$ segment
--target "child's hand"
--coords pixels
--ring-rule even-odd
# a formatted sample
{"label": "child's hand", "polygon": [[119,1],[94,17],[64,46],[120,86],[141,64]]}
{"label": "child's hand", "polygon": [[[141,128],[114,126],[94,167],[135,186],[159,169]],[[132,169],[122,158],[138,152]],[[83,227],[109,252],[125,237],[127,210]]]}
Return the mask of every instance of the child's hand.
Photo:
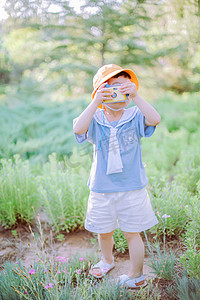
{"label": "child's hand", "polygon": [[131,81],[127,81],[127,82],[122,84],[119,89],[119,91],[123,94],[129,94],[129,97],[132,99],[136,97],[137,95],[138,97],[136,85],[132,82]]}
{"label": "child's hand", "polygon": [[112,96],[112,92],[108,89],[110,88],[105,88],[105,85],[108,83],[106,82],[104,83],[98,88],[96,92],[93,100],[97,105],[97,106],[101,105],[101,103],[105,100],[110,100],[112,99],[111,94]]}

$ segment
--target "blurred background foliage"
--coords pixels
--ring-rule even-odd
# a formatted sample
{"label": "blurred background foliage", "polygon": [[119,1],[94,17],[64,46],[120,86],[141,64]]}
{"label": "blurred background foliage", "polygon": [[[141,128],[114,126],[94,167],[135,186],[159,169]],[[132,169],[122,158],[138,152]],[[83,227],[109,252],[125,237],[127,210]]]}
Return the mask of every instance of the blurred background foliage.
{"label": "blurred background foliage", "polygon": [[200,72],[200,0],[117,0],[96,0],[74,1],[52,0],[6,0],[5,9],[10,17],[1,22],[0,56],[1,60],[0,71],[0,79],[2,84],[8,83],[19,83],[24,80],[56,90],[61,89],[61,94],[70,95],[74,93],[90,93],[92,89],[91,85],[93,73],[102,65],[108,63],[114,63],[135,69],[143,86],[150,87],[162,88],[180,93],[187,92],[195,92],[199,90]]}

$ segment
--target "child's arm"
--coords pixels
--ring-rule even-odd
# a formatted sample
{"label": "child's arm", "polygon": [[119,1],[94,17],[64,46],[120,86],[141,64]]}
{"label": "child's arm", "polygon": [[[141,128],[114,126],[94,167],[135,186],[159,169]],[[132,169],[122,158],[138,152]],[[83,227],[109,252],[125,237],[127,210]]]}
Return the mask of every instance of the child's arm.
{"label": "child's arm", "polygon": [[161,118],[159,114],[154,108],[152,105],[147,102],[142,98],[138,95],[133,98],[132,97],[133,102],[137,105],[140,110],[145,117],[145,125],[150,126],[155,126],[159,124],[161,120]]}
{"label": "child's arm", "polygon": [[111,97],[111,93],[112,94],[106,87],[104,90],[104,88],[107,83],[108,82],[106,82],[102,84],[97,91],[93,100],[81,114],[77,119],[74,125],[73,126],[73,130],[75,134],[81,135],[87,132],[89,125],[92,119],[94,114],[98,107],[102,102],[104,100],[109,99],[110,101]]}
{"label": "child's arm", "polygon": [[161,120],[161,118],[158,112],[154,109],[152,105],[147,102],[138,95],[136,87],[134,83],[130,82],[122,84],[120,89],[121,93],[126,94],[126,93],[130,95],[130,97],[140,110],[145,117],[145,125],[150,126],[155,126],[159,124]]}

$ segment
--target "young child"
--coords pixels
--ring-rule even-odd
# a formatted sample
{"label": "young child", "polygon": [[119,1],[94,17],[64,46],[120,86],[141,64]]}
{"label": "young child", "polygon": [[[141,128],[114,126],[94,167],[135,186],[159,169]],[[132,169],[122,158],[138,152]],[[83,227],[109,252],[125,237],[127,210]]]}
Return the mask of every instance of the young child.
{"label": "young child", "polygon": [[[73,128],[77,141],[81,143],[87,140],[93,144],[94,149],[92,166],[88,183],[90,190],[85,226],[88,231],[98,233],[98,239],[101,250],[103,256],[99,262],[91,268],[90,274],[97,278],[101,278],[114,267],[114,258],[112,255],[114,230],[119,227],[123,232],[128,243],[130,259],[130,272],[119,277],[120,284],[124,284],[130,288],[136,288],[146,285],[145,276],[143,275],[144,245],[140,236],[140,232],[148,229],[158,223],[157,219],[152,209],[149,197],[145,188],[148,182],[142,161],[141,142],[141,137],[149,137],[155,132],[155,127],[161,120],[160,116],[156,110],[139,96],[137,92],[139,85],[137,77],[133,71],[113,64],[109,64],[100,68],[94,77],[93,82],[94,89],[92,95],[93,100],[74,122]],[[105,84],[120,85],[119,90],[121,94],[128,94],[128,101],[107,104],[103,101],[113,99],[111,90]],[[125,109],[132,100],[136,106]]]}

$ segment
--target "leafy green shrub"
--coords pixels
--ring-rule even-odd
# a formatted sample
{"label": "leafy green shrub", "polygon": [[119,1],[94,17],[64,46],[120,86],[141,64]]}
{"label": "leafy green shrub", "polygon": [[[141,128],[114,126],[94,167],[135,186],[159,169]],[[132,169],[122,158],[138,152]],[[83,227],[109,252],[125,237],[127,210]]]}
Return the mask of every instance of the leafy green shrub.
{"label": "leafy green shrub", "polygon": [[[178,235],[183,232],[187,223],[189,219],[185,210],[185,206],[189,204],[191,199],[190,194],[185,187],[177,185],[175,181],[171,185],[167,184],[161,188],[159,183],[152,186],[151,191],[150,189],[151,199],[152,205],[155,211],[158,211],[161,216],[165,214],[170,215],[170,218],[167,218],[165,223],[166,235],[169,236],[174,236]],[[164,227],[163,228],[163,223],[159,219],[159,223],[151,228],[150,231],[158,236],[162,236]]]}
{"label": "leafy green shrub", "polygon": [[38,182],[40,185],[40,196],[42,203],[43,207],[47,213],[50,219],[50,223],[52,224],[54,229],[58,232],[62,230],[66,230],[68,232],[77,228],[82,228],[84,225],[84,221],[87,207],[88,191],[86,183],[86,176],[82,176],[69,168],[67,169],[63,162],[58,162],[55,154],[52,154],[49,158],[49,162],[45,164],[43,168],[43,175],[38,177]]}
{"label": "leafy green shrub", "polygon": [[185,210],[187,214],[190,221],[186,226],[186,230],[185,237],[189,237],[193,239],[198,246],[200,246],[200,193],[199,195],[191,197],[191,203],[185,207]]}
{"label": "leafy green shrub", "polygon": [[176,167],[175,174],[175,180],[181,184],[187,187],[188,191],[189,191],[193,193],[197,192],[197,182],[199,181],[200,177],[200,161],[199,148],[195,149],[190,149],[187,151],[182,151],[181,155]]}
{"label": "leafy green shrub", "polygon": [[119,252],[124,253],[128,248],[128,244],[125,237],[124,236],[123,231],[122,233],[121,229],[117,228],[117,230],[116,228],[113,235],[114,241],[114,248]]}
{"label": "leafy green shrub", "polygon": [[191,278],[197,277],[195,278],[200,279],[200,252],[199,248],[195,242],[195,240],[189,237],[188,236],[185,240],[185,245],[187,248],[183,255],[181,255],[180,260],[180,261],[187,271],[187,272]]}
{"label": "leafy green shrub", "polygon": [[186,275],[181,276],[183,277],[176,277],[176,286],[178,299],[183,300],[191,300],[191,299],[195,300],[199,300],[200,298],[200,280],[199,280],[195,278],[192,279]]}
{"label": "leafy green shrub", "polygon": [[[166,280],[172,280],[174,275],[175,269],[175,264],[176,260],[175,256],[171,250],[170,253],[162,252],[159,246],[155,247],[151,246],[153,250],[152,251],[150,254],[149,265],[154,271],[156,275],[157,276],[162,278]],[[155,254],[153,253],[154,251],[155,253]]]}
{"label": "leafy green shrub", "polygon": [[180,158],[183,149],[186,151],[189,147],[188,143],[189,133],[182,127],[180,130],[169,133],[164,125],[165,124],[160,124],[156,130],[155,134],[150,139],[142,139],[142,146],[143,160],[146,165],[145,169],[151,185],[155,181],[160,180],[161,176],[164,179],[165,183],[172,180],[176,171],[176,165]]}
{"label": "leafy green shrub", "polygon": [[3,159],[0,161],[1,165],[0,172],[0,204],[1,208],[0,211],[0,221],[4,227],[11,227],[19,221],[29,223],[34,216],[34,210],[37,211],[39,204],[38,200],[39,196],[38,187],[31,167],[28,160],[22,161],[18,155],[14,155],[14,163],[11,159],[7,160]]}
{"label": "leafy green shrub", "polygon": [[169,132],[178,131],[182,128],[185,128],[189,133],[193,133],[199,129],[200,124],[200,120],[199,116],[200,112],[199,99],[199,93],[193,94],[186,94],[181,96],[175,95],[165,94],[157,101],[156,106],[162,118],[162,123],[164,123]]}
{"label": "leafy green shrub", "polygon": [[198,195],[193,197],[191,203],[191,205],[186,206],[186,211],[190,220],[186,227],[186,231],[183,237],[184,239],[184,243],[186,247],[184,254],[180,256],[180,261],[185,268],[186,268],[187,272],[191,278],[197,277],[196,278],[200,279],[200,224],[200,190],[200,180],[197,185],[198,193]]}
{"label": "leafy green shrub", "polygon": [[[50,154],[55,151],[59,156],[70,155],[74,146],[76,143],[74,136],[73,137],[72,122],[73,118],[80,113],[84,106],[85,100],[79,99],[72,101],[68,101],[64,103],[58,103],[39,101],[37,93],[32,95],[35,97],[32,100],[30,93],[25,96],[23,93],[25,91],[18,92],[15,88],[14,95],[10,96],[10,100],[8,95],[6,99],[7,103],[12,102],[12,109],[5,105],[0,108],[0,136],[1,140],[0,151],[0,158],[10,158],[18,152],[23,159],[30,159],[34,162],[45,162]],[[43,96],[47,99],[50,97],[47,91]]]}

